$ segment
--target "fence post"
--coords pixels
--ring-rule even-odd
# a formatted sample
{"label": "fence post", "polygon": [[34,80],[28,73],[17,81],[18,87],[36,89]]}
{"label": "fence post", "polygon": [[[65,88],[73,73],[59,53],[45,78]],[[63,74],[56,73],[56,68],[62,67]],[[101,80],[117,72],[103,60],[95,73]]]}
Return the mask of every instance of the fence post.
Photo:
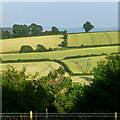
{"label": "fence post", "polygon": [[117,112],[115,112],[115,120],[117,120]]}
{"label": "fence post", "polygon": [[30,111],[30,120],[32,120],[32,111]]}
{"label": "fence post", "polygon": [[48,109],[46,107],[46,120],[48,120]]}

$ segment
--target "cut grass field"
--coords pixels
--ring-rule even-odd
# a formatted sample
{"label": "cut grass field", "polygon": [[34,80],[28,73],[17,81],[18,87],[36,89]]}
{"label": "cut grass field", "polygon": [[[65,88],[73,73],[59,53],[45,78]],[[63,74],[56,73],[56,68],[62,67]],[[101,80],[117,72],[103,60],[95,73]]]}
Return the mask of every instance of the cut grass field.
{"label": "cut grass field", "polygon": [[18,38],[10,39],[6,39],[2,40],[2,52],[18,51],[19,51],[22,45],[29,45],[34,49],[36,49],[36,47],[39,43],[40,44],[46,47],[47,48],[56,48],[60,47],[58,45],[64,40],[60,38],[64,36],[60,35],[47,35],[49,36],[44,36],[30,37]]}
{"label": "cut grass field", "polygon": [[100,32],[86,33],[71,34],[68,35],[68,46],[81,46],[83,44],[84,46],[91,45],[98,45],[113,44],[118,44],[119,40],[118,42],[118,35],[120,35],[117,31],[112,31],[114,32]]}
{"label": "cut grass field", "polygon": [[10,60],[15,60],[22,59],[20,60],[35,59],[40,59],[44,58],[53,59],[64,59],[65,57],[72,56],[84,55],[97,54],[107,53],[106,54],[114,53],[118,52],[118,46],[109,46],[107,47],[102,47],[86,48],[78,49],[64,50],[60,51],[46,52],[29,53],[13,54],[4,54],[2,55],[2,59],[3,61]]}
{"label": "cut grass field", "polygon": [[71,76],[72,81],[77,83],[81,83],[82,85],[87,84],[87,85],[91,83],[91,79],[95,76]]}
{"label": "cut grass field", "polygon": [[54,69],[57,69],[61,66],[57,63],[53,62],[28,62],[24,63],[7,63],[3,64],[5,63],[1,64],[0,63],[0,67],[2,67],[2,70],[8,69],[7,68],[8,65],[13,65],[11,66],[16,67],[17,70],[22,70],[23,67],[27,68],[26,69],[26,73],[29,74],[35,74],[36,72],[40,75],[38,76],[46,76],[49,72],[50,71],[54,71]]}
{"label": "cut grass field", "polygon": [[96,67],[98,61],[99,61],[105,58],[105,56],[93,56],[95,57],[91,57],[79,58],[66,60],[62,60],[69,68],[73,73],[90,73],[90,71],[94,68],[92,67]]}
{"label": "cut grass field", "polygon": [[[34,49],[36,49],[36,47],[39,43],[40,44],[46,47],[47,48],[62,48],[58,46],[63,41],[62,37],[64,36],[62,35],[48,35],[46,36],[42,36],[28,37],[20,38],[8,39],[4,39],[1,41],[0,41],[2,44],[2,50],[0,50],[0,52],[4,52],[2,53],[9,52],[14,52],[19,51],[22,45],[29,45]],[[81,44],[86,45],[97,45],[114,44],[118,44],[119,40],[118,42],[118,35],[120,35],[117,31],[113,31],[115,32],[101,32],[82,33],[68,34],[68,47],[73,46],[78,47],[76,46],[81,46]]]}

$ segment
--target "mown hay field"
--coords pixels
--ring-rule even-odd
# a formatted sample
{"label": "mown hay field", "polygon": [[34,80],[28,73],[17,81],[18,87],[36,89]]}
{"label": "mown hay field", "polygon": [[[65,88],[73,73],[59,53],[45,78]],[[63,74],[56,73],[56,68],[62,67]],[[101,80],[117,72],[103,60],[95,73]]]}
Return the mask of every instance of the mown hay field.
{"label": "mown hay field", "polygon": [[25,70],[26,68],[26,73],[29,74],[35,74],[37,72],[39,76],[46,76],[50,71],[54,71],[54,69],[57,69],[61,66],[57,63],[53,62],[26,62],[24,63],[4,63],[0,64],[0,67],[2,67],[2,70],[8,69],[6,68],[10,65],[11,65],[17,69],[18,70],[22,70],[24,66]]}
{"label": "mown hay field", "polygon": [[84,75],[80,76],[71,76],[72,81],[77,83],[81,83],[82,85],[87,84],[87,85],[91,83],[91,79],[95,76],[87,76]]}
{"label": "mown hay field", "polygon": [[30,59],[40,59],[44,58],[55,59],[62,59],[69,56],[73,56],[84,55],[99,54],[105,53],[108,54],[118,52],[118,46],[110,46],[106,47],[102,47],[86,48],[78,49],[64,50],[60,51],[46,52],[41,52],[29,53],[13,54],[2,54],[2,59],[3,61],[8,60],[16,60],[21,59],[21,60],[25,59],[23,60]]}
{"label": "mown hay field", "polygon": [[71,34],[68,35],[68,46],[74,46],[89,45],[98,45],[113,44],[118,44],[119,41],[118,41],[118,37],[120,34],[119,35],[117,31],[112,31],[114,32],[100,32],[86,33]]}
{"label": "mown hay field", "polygon": [[90,57],[78,58],[74,59],[62,60],[67,66],[68,64],[69,69],[74,73],[90,73],[90,71],[94,68],[92,67],[96,67],[98,61],[99,61],[105,58],[105,56],[93,56],[95,57]]}
{"label": "mown hay field", "polygon": [[60,38],[64,36],[60,35],[46,35],[48,36],[44,36],[30,37],[19,38],[9,39],[3,39],[2,42],[2,52],[18,51],[19,51],[22,45],[29,45],[34,49],[36,49],[36,47],[39,43],[40,44],[46,47],[47,48],[55,48],[59,47],[58,45],[64,40]]}

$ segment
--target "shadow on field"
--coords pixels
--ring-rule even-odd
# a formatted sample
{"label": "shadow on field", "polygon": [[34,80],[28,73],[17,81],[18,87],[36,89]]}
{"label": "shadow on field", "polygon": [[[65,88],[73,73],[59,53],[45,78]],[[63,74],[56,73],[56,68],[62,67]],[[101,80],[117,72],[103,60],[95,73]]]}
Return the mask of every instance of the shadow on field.
{"label": "shadow on field", "polygon": [[88,81],[91,81],[91,78],[85,77],[79,77]]}

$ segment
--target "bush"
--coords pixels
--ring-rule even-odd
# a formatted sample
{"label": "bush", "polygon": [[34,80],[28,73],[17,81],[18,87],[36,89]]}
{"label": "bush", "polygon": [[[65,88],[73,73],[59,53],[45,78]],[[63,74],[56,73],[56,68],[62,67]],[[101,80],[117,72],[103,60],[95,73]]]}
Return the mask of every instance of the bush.
{"label": "bush", "polygon": [[42,45],[39,44],[35,47],[37,47],[36,50],[38,52],[46,52],[48,50]]}
{"label": "bush", "polygon": [[62,47],[67,47],[67,39],[64,39],[64,40],[61,44]]}
{"label": "bush", "polygon": [[21,50],[18,52],[23,53],[33,52],[33,48],[31,46],[27,45],[23,45],[20,49]]}

